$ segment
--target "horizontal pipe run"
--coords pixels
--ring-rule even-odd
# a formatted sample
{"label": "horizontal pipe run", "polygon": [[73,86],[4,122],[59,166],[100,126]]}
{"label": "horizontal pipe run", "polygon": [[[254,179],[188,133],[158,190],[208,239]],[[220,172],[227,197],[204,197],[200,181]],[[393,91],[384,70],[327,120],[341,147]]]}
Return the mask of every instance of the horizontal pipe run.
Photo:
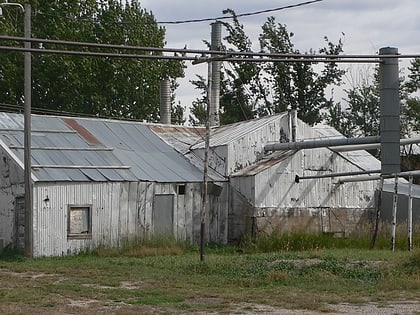
{"label": "horizontal pipe run", "polygon": [[[334,151],[341,152],[349,151],[364,150],[368,150],[373,149],[380,148],[380,143],[378,142],[379,143],[367,144],[363,145],[343,146],[338,146],[333,148]],[[400,139],[400,146],[408,145],[412,144],[416,144],[420,143],[420,137],[412,137],[414,138]]]}
{"label": "horizontal pipe run", "polygon": [[318,140],[306,141],[268,144],[264,146],[264,151],[292,150],[309,149],[327,147],[341,146],[348,145],[365,144],[369,144],[376,143],[380,141],[380,136],[370,136],[372,137],[349,138],[341,138]]}
{"label": "horizontal pipe run", "polygon": [[[108,147],[36,147],[32,146],[30,150],[48,150],[52,151],[56,150],[63,151],[112,151],[115,149]],[[9,148],[12,149],[24,149],[24,147],[22,146],[11,145]]]}
{"label": "horizontal pipe run", "polygon": [[356,176],[340,178],[338,181],[339,184],[347,183],[352,182],[359,182],[366,181],[379,180],[381,177],[381,175],[359,175],[361,176]]}
{"label": "horizontal pipe run", "polygon": [[55,168],[66,169],[129,169],[132,167],[130,166],[119,165],[114,166],[110,166],[106,165],[107,166],[101,165],[103,166],[87,165],[32,165],[32,168],[50,168],[57,169]]}
{"label": "horizontal pipe run", "polygon": [[377,173],[381,173],[381,170],[370,170],[366,171],[359,171],[349,172],[335,173],[325,174],[306,176],[300,176],[296,175],[295,178],[295,182],[298,183],[301,181],[299,180],[326,178],[340,177],[344,176],[361,175]]}

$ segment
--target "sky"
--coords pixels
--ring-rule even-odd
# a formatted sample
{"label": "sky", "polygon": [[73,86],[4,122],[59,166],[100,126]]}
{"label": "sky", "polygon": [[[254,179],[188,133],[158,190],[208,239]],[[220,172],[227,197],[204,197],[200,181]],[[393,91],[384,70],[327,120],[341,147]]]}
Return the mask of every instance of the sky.
{"label": "sky", "polygon": [[[245,17],[240,17],[239,21],[244,25],[244,30],[254,45],[253,50],[258,51],[258,36],[261,32],[261,27],[269,16],[274,16],[277,22],[286,25],[288,31],[294,33],[292,41],[297,49],[302,52],[312,49],[316,50],[325,46],[324,35],[335,44],[342,37],[344,54],[376,54],[380,48],[389,46],[398,48],[400,54],[420,54],[420,0],[324,0],[303,6]],[[153,14],[158,22],[223,17],[222,11],[227,8],[233,9],[237,15],[282,7],[307,1],[305,0],[216,0],[206,1],[200,0],[139,0],[142,8]],[[167,48],[182,48],[186,45],[190,49],[207,49],[202,40],[210,40],[211,26],[211,21],[196,23],[174,24],[159,24],[166,29]],[[199,96],[189,81],[197,74],[207,77],[207,65],[193,65],[187,61],[186,77],[179,80],[180,86],[176,92],[176,100],[188,108],[192,101]],[[343,67],[349,70],[345,80],[349,84],[356,85],[361,73],[370,70],[372,65],[348,64]],[[410,64],[406,61],[402,61],[399,68],[403,70]],[[222,30],[222,38],[227,35],[225,30]]]}

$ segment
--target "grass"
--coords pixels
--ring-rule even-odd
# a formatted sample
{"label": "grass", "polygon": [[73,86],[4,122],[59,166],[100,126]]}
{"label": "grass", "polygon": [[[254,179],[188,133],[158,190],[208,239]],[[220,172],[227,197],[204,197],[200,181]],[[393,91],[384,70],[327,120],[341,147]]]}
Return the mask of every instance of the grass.
{"label": "grass", "polygon": [[[371,301],[382,303],[401,298],[402,294],[409,299],[420,300],[420,249],[410,253],[399,248],[395,253],[385,248],[386,240],[378,240],[378,249],[369,250],[369,241],[361,239],[338,239],[323,236],[292,235],[278,236],[246,242],[240,247],[210,245],[206,249],[205,262],[200,262],[198,248],[170,240],[155,240],[146,243],[128,244],[120,249],[101,248],[74,256],[33,259],[28,259],[10,252],[3,253],[0,259],[0,314],[77,313],[82,314],[100,310],[113,314],[160,313],[235,312],[243,302],[248,302],[240,312],[252,313],[254,305],[265,305],[295,309],[308,309],[326,313],[336,303],[363,303]],[[419,247],[419,239],[415,239],[415,248]]]}

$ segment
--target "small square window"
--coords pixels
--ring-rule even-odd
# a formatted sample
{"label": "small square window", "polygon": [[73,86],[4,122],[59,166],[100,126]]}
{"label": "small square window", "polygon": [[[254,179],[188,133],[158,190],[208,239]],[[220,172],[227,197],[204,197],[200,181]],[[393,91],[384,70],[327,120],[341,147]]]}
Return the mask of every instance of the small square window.
{"label": "small square window", "polygon": [[68,237],[73,238],[91,238],[91,206],[85,205],[80,206],[74,205],[70,206],[69,205],[68,222]]}
{"label": "small square window", "polygon": [[178,195],[185,195],[186,191],[186,185],[177,185],[177,191]]}

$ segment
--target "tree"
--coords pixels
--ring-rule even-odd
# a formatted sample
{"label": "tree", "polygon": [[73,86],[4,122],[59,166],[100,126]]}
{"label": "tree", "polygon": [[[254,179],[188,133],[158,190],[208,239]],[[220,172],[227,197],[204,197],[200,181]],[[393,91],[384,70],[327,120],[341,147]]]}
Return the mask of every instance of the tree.
{"label": "tree", "polygon": [[[326,96],[326,90],[331,84],[339,85],[344,71],[339,69],[336,63],[328,63],[316,66],[313,62],[271,62],[264,65],[264,71],[271,76],[273,85],[274,92],[273,104],[266,104],[272,106],[267,108],[268,113],[284,111],[289,108],[298,110],[298,117],[311,125],[320,122],[323,118],[322,111],[331,103],[331,99]],[[274,17],[269,17],[262,28],[263,32],[260,36],[261,51],[272,53],[299,54],[299,50],[294,48],[292,41],[294,34],[287,31],[286,26],[275,22]],[[318,50],[319,54],[336,55],[343,51],[341,39],[336,45],[329,41],[327,37],[324,37],[327,46]],[[310,50],[304,54],[309,56],[315,52]]]}
{"label": "tree", "polygon": [[409,69],[408,81],[403,85],[403,89],[406,94],[406,105],[407,111],[406,115],[411,131],[420,132],[420,98],[417,93],[420,89],[420,58],[412,59]]}
{"label": "tree", "polygon": [[[222,74],[220,106],[221,124],[228,123],[281,112],[291,109],[297,109],[299,118],[310,124],[322,121],[324,109],[331,104],[332,100],[326,96],[326,89],[333,84],[340,84],[344,71],[339,69],[335,63],[329,63],[325,65],[318,65],[308,62],[301,63],[287,62],[274,62],[264,63],[247,62],[245,57],[242,62],[226,62]],[[262,27],[262,32],[259,37],[260,52],[273,53],[298,54],[299,50],[295,49],[292,40],[293,34],[288,32],[285,25],[276,23],[274,17],[269,17]],[[232,16],[232,22],[224,23],[228,34],[225,38],[230,50],[245,52],[251,52],[252,42],[245,33],[243,26],[238,20],[233,10],[228,9],[223,12]],[[335,55],[342,52],[342,41],[334,44],[325,38],[327,46],[318,50],[319,53]],[[313,54],[312,49],[305,54]],[[199,84],[205,87],[204,81]]]}
{"label": "tree", "polygon": [[[43,54],[32,54],[32,70],[33,92],[32,104],[34,108],[40,108],[97,115],[154,121],[159,120],[159,83],[161,79],[170,77],[172,81],[172,88],[175,88],[174,78],[183,76],[183,63],[175,61],[115,58],[109,57],[104,58]],[[138,1],[96,0],[62,0],[50,1],[32,0],[32,36],[36,38],[135,46],[156,47],[163,47],[165,43],[165,29],[158,26],[152,14],[141,8]],[[21,53],[3,53],[0,65],[0,103],[23,104],[23,59]],[[0,21],[1,33],[5,35],[22,36],[23,17],[8,9],[6,18]],[[62,45],[44,44],[38,48],[58,49],[63,50],[69,48]],[[178,105],[173,109],[179,115],[183,108]],[[107,51],[117,53],[122,51],[114,49]],[[83,51],[88,49],[71,47]]]}

